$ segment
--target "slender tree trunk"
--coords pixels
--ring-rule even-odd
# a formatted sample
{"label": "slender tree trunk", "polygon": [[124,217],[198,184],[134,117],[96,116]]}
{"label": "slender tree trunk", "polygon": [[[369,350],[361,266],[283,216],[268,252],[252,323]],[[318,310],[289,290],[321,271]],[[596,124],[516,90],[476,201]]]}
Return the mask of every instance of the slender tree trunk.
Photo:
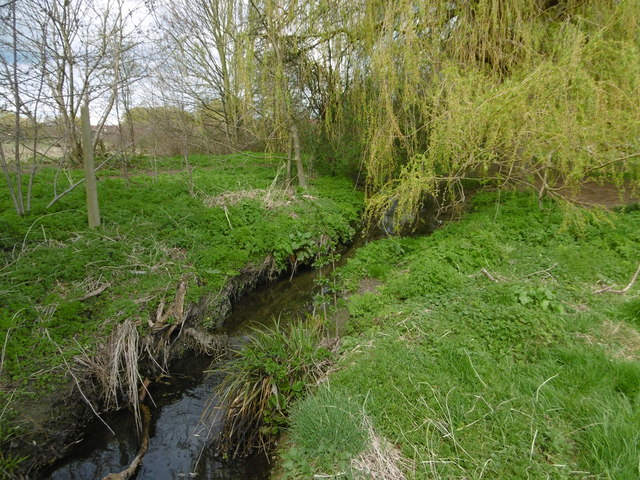
{"label": "slender tree trunk", "polygon": [[14,142],[15,154],[16,190],[15,194],[19,215],[24,215],[24,208],[22,188],[22,178],[20,153],[21,141],[21,136],[20,113],[21,103],[18,79],[17,32],[16,5],[16,0],[12,3],[13,57],[13,84],[15,108],[15,121]]}
{"label": "slender tree trunk", "polygon": [[292,120],[290,124],[290,130],[292,138],[293,146],[299,186],[306,189],[306,179],[302,163],[301,154],[299,131],[297,126],[293,120]]}
{"label": "slender tree trunk", "polygon": [[287,161],[286,176],[286,181],[285,188],[288,188],[287,189],[291,186],[292,176],[291,178],[292,172],[292,158],[293,142],[291,138],[288,143]]}
{"label": "slender tree trunk", "polygon": [[100,226],[100,217],[95,170],[93,145],[89,111],[88,98],[86,98],[81,110],[82,135],[83,139],[83,155],[85,171],[86,185],[86,198],[88,218],[88,223],[90,228],[94,228]]}
{"label": "slender tree trunk", "polygon": [[32,166],[29,174],[26,203],[27,201],[26,210],[28,212],[30,212],[31,208],[32,192],[33,188],[33,181],[38,168],[38,154],[37,150],[39,137],[37,123],[34,119],[34,132],[33,149]]}
{"label": "slender tree trunk", "polygon": [[14,205],[15,210],[18,215],[22,215],[16,196],[12,180],[10,176],[9,169],[6,160],[3,146],[1,141],[0,144],[0,165],[4,174],[10,197]]}

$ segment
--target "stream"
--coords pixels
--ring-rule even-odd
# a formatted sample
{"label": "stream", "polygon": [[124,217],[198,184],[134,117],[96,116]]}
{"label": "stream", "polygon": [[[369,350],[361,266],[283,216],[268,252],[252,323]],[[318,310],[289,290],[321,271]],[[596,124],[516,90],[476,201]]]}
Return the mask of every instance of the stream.
{"label": "stream", "polygon": [[[153,403],[148,401],[152,412],[152,418],[149,448],[135,477],[136,480],[159,480],[185,478],[197,478],[221,480],[263,480],[269,478],[270,466],[264,453],[225,462],[217,456],[208,439],[213,437],[222,429],[220,424],[209,425],[210,433],[200,421],[200,417],[211,397],[215,386],[222,380],[221,376],[207,371],[210,367],[211,358],[203,356],[191,356],[176,363],[172,368],[170,377],[162,384],[157,382],[148,387]],[[115,432],[115,436],[97,419],[90,424],[74,449],[73,454],[61,460],[40,475],[38,479],[65,480],[77,480],[100,479],[110,473],[116,473],[125,469],[137,453],[139,442],[132,413],[124,409],[102,417]],[[278,317],[290,319],[310,313],[316,288],[314,282],[318,272],[310,269],[262,287],[244,296],[235,306],[232,313],[225,323],[225,332],[230,336],[231,344],[239,344],[252,328],[267,325]]]}

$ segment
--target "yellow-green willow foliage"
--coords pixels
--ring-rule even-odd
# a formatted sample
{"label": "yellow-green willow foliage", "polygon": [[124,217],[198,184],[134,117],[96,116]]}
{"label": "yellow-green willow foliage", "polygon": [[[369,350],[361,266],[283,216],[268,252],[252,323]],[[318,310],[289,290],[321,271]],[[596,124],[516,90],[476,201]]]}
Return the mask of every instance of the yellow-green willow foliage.
{"label": "yellow-green willow foliage", "polygon": [[464,179],[475,178],[502,186],[526,186],[544,193],[569,198],[589,176],[612,181],[622,188],[626,176],[637,187],[640,142],[640,3],[636,0],[547,1],[535,0],[511,0],[425,1],[399,0],[366,2],[366,10],[352,27],[359,30],[361,82],[352,107],[359,112],[360,128],[365,137],[370,219],[374,220],[397,201],[396,215],[403,216],[416,210],[427,193],[448,204],[462,198]]}

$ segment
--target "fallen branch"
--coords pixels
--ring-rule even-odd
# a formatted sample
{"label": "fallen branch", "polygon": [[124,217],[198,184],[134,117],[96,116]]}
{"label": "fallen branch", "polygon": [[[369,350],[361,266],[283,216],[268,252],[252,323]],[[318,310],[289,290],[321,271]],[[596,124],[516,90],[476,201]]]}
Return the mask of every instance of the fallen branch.
{"label": "fallen branch", "polygon": [[109,283],[105,283],[95,290],[84,295],[83,297],[79,298],[79,301],[84,301],[96,296],[100,294],[112,285]]}
{"label": "fallen branch", "polygon": [[611,293],[624,294],[632,288],[640,274],[640,264],[630,281],[628,285],[624,288],[620,290],[613,289],[612,287],[608,286],[594,292],[595,294],[599,294],[607,292],[607,293]]}
{"label": "fallen branch", "polygon": [[140,407],[143,417],[143,435],[140,447],[136,456],[126,469],[118,473],[111,473],[105,476],[102,480],[127,480],[133,476],[134,476],[141,463],[144,456],[148,452],[150,432],[151,414],[148,406],[141,404]]}
{"label": "fallen branch", "polygon": [[490,281],[494,282],[498,282],[498,280],[492,276],[490,272],[486,269],[483,267],[481,270],[481,271]]}

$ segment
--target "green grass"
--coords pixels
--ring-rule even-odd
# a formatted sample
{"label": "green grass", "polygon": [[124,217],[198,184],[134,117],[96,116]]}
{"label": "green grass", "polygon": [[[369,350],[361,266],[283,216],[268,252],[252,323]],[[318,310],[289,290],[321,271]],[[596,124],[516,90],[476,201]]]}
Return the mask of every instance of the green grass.
{"label": "green grass", "polygon": [[342,392],[331,389],[329,385],[323,383],[314,393],[298,403],[291,413],[291,434],[288,440],[294,446],[285,452],[281,463],[284,478],[311,478],[314,472],[323,472],[338,465],[341,471],[349,470],[349,461],[364,451],[367,445],[368,433],[365,428],[362,408]]}
{"label": "green grass", "polygon": [[[626,295],[593,293],[603,282],[620,288],[626,285],[638,266],[640,255],[640,213],[636,210],[613,214],[582,212],[580,224],[567,225],[561,208],[550,202],[540,211],[535,198],[524,195],[504,196],[498,204],[494,195],[482,194],[475,199],[472,212],[459,222],[450,224],[429,237],[385,239],[366,245],[336,275],[340,293],[352,295],[346,303],[351,315],[342,344],[341,368],[329,377],[332,391],[358,400],[378,431],[414,463],[415,478],[580,478],[635,479],[640,477],[640,352],[637,285]],[[361,280],[374,278],[383,282],[375,292],[357,294]],[[314,473],[335,473],[344,468],[337,462],[332,469],[325,466]],[[313,455],[301,453],[298,464],[312,464]],[[321,414],[316,420],[318,430],[324,430]],[[313,420],[306,420],[305,431],[312,430]],[[295,422],[291,436],[300,435]]]}
{"label": "green grass", "polygon": [[[181,278],[188,278],[187,304],[207,294],[216,295],[227,282],[248,266],[259,265],[269,257],[275,270],[283,270],[293,263],[310,262],[353,237],[362,206],[362,197],[348,180],[334,177],[311,178],[309,189],[286,194],[277,186],[282,180],[282,161],[265,155],[234,155],[222,157],[200,156],[191,157],[192,180],[181,170],[182,158],[158,159],[158,175],[150,174],[151,161],[141,158],[133,163],[128,186],[116,170],[100,171],[98,189],[103,226],[93,231],[87,229],[83,187],[78,188],[48,209],[46,205],[54,195],[55,169],[46,167],[35,178],[32,213],[20,218],[14,214],[6,188],[0,188],[0,347],[4,346],[0,398],[5,399],[16,389],[15,403],[21,395],[38,395],[57,386],[57,382],[65,373],[63,358],[70,360],[83,349],[90,351],[110,333],[114,326],[129,318],[136,321],[142,334],[147,331],[147,319],[153,316],[162,297],[171,302]],[[58,174],[58,194],[83,175],[81,170]],[[83,296],[106,283],[111,285],[101,294],[82,301]],[[202,321],[211,328],[220,321],[212,311]]]}
{"label": "green grass", "polygon": [[[315,325],[299,321],[286,326],[277,321],[272,328],[256,331],[248,343],[238,352],[238,356],[224,365],[220,370],[226,377],[216,390],[227,407],[224,413],[224,425],[218,442],[218,450],[226,457],[244,456],[257,448],[268,454],[287,422],[290,406],[295,400],[302,397],[308,384],[314,384],[331,363],[332,353],[325,347],[319,346],[323,334],[320,322]],[[219,407],[213,407],[208,414],[215,418],[219,413]]]}

